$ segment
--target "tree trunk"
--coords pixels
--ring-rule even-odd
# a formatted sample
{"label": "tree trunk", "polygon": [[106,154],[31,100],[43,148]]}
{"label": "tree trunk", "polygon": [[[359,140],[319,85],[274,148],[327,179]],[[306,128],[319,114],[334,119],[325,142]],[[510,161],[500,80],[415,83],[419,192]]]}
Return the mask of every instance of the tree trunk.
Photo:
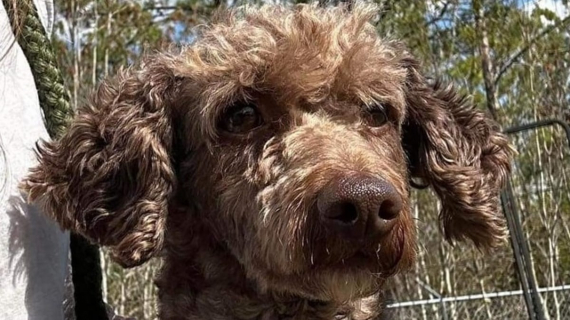
{"label": "tree trunk", "polygon": [[488,32],[485,19],[483,0],[474,0],[473,3],[474,15],[476,28],[480,34],[479,52],[481,59],[482,69],[485,87],[486,99],[486,106],[494,120],[498,118],[496,112],[498,105],[496,87],[494,80],[494,71],[493,62],[491,56],[491,49],[490,49]]}

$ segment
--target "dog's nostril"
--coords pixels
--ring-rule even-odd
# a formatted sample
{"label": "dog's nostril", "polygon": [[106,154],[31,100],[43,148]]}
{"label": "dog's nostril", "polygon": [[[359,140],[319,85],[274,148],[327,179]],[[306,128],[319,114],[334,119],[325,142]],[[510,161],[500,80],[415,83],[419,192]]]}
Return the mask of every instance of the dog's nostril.
{"label": "dog's nostril", "polygon": [[383,219],[384,220],[391,220],[397,218],[401,210],[401,205],[398,204],[391,200],[386,200],[384,201],[383,201],[379,209],[378,214],[379,218]]}
{"label": "dog's nostril", "polygon": [[347,202],[341,202],[336,205],[336,209],[333,215],[329,217],[342,223],[347,225],[352,224],[356,222],[358,218],[358,213],[357,209],[354,204]]}
{"label": "dog's nostril", "polygon": [[403,206],[402,199],[393,186],[384,180],[362,175],[355,175],[331,180],[319,193],[316,204],[322,223],[330,230],[338,233],[344,237],[352,240],[369,238],[388,233],[395,224]]}

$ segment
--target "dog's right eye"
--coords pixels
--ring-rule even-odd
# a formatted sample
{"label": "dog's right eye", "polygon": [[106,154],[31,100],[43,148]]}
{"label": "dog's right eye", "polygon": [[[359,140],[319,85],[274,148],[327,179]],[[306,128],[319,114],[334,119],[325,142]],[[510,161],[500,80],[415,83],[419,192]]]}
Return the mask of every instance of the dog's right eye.
{"label": "dog's right eye", "polygon": [[370,107],[366,112],[365,118],[369,126],[376,127],[380,127],[387,123],[389,120],[388,115],[386,110],[387,108],[386,107],[382,105],[377,105],[379,106]]}
{"label": "dog's right eye", "polygon": [[220,126],[223,130],[232,133],[244,133],[256,128],[262,124],[262,119],[257,109],[254,105],[248,104],[238,105],[230,107],[222,116]]}

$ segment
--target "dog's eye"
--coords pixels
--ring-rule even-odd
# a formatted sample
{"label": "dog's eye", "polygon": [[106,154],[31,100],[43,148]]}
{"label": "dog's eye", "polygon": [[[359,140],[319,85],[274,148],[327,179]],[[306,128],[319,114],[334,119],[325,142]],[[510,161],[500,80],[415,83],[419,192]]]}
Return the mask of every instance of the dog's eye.
{"label": "dog's eye", "polygon": [[262,121],[261,117],[257,109],[254,105],[248,104],[242,105],[237,105],[230,108],[228,110],[222,117],[220,126],[221,125],[222,129],[228,132],[235,133],[243,133],[251,130],[261,125]]}
{"label": "dog's eye", "polygon": [[373,106],[375,107],[368,108],[366,117],[368,124],[369,125],[373,127],[378,127],[382,126],[388,122],[388,117],[386,111],[386,109],[382,106]]}

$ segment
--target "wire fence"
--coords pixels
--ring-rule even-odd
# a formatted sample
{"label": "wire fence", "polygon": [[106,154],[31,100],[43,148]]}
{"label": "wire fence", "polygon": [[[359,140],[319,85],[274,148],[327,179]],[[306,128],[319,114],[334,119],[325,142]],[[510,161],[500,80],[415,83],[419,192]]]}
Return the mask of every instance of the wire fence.
{"label": "wire fence", "polygon": [[445,244],[438,231],[431,223],[423,223],[435,219],[439,210],[436,201],[428,201],[433,195],[423,191],[415,192],[415,208],[418,222],[420,250],[415,268],[411,274],[402,275],[393,280],[390,292],[393,302],[388,306],[394,319],[529,319],[533,320],[554,319],[570,319],[570,127],[564,121],[548,120],[506,130],[519,152],[511,178],[502,198],[504,214],[507,218],[511,243],[488,256],[480,253],[468,246],[450,246]]}
{"label": "wire fence", "polygon": [[[529,315],[523,298],[524,290],[518,290],[514,291],[509,291],[473,294],[472,295],[449,297],[435,297],[430,299],[404,302],[390,304],[387,308],[394,309],[393,315],[398,319],[468,319],[472,320],[485,319],[528,319]],[[570,284],[555,287],[539,288],[538,291],[541,295],[544,301],[556,301],[557,302],[547,309],[547,314],[550,319],[566,319],[570,318]]]}

